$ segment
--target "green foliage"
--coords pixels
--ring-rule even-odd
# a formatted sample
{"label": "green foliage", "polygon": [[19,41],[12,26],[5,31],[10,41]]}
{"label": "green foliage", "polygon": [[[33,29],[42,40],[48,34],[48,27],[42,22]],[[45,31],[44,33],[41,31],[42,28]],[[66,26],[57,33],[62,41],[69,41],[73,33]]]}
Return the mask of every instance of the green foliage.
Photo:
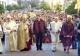
{"label": "green foliage", "polygon": [[25,7],[26,6],[14,5],[13,4],[14,10],[24,9]]}
{"label": "green foliage", "polygon": [[24,9],[25,8],[24,4],[23,6],[19,6],[18,5],[19,9]]}
{"label": "green foliage", "polygon": [[9,12],[10,11],[14,9],[14,7],[10,5],[7,5],[6,8]]}
{"label": "green foliage", "polygon": [[76,2],[76,0],[75,0],[70,4],[72,5],[68,6],[68,8],[66,10],[67,14],[77,14],[77,11],[78,10],[74,9]]}
{"label": "green foliage", "polygon": [[12,5],[11,7],[11,5],[7,5],[6,8],[8,11],[15,10],[24,9],[26,7],[24,6],[16,5]]}
{"label": "green foliage", "polygon": [[78,14],[80,18],[80,10],[78,13]]}
{"label": "green foliage", "polygon": [[54,7],[56,11],[57,9],[57,12],[61,12],[62,10],[62,5],[59,3],[57,3]]}
{"label": "green foliage", "polygon": [[4,7],[1,3],[0,5],[0,13],[1,15],[4,11]]}
{"label": "green foliage", "polygon": [[19,8],[20,7],[16,5],[12,5],[12,8],[13,6],[14,10],[18,10]]}
{"label": "green foliage", "polygon": [[50,10],[50,6],[49,5],[45,3],[40,3],[42,4],[38,7],[41,9],[46,10]]}

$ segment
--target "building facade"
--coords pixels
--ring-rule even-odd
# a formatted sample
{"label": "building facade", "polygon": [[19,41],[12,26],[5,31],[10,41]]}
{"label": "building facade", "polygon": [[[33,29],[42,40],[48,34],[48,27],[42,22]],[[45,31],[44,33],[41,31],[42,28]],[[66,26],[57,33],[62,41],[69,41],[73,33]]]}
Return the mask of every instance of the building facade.
{"label": "building facade", "polygon": [[8,5],[11,5],[16,4],[17,6],[17,0],[0,0],[0,4],[3,4],[4,6]]}
{"label": "building facade", "polygon": [[55,4],[60,3],[62,5],[62,9],[65,10],[72,2],[73,1],[75,0],[41,0],[39,1],[44,1],[45,2],[49,5],[51,9],[54,9],[54,5],[57,5]]}
{"label": "building facade", "polygon": [[50,7],[52,10],[54,6],[55,5],[59,2],[62,6],[64,4],[64,0],[40,0],[46,2]]}
{"label": "building facade", "polygon": [[0,4],[4,4],[2,5],[6,6],[6,0],[0,0]]}
{"label": "building facade", "polygon": [[6,5],[12,5],[16,4],[17,6],[17,0],[6,0]]}

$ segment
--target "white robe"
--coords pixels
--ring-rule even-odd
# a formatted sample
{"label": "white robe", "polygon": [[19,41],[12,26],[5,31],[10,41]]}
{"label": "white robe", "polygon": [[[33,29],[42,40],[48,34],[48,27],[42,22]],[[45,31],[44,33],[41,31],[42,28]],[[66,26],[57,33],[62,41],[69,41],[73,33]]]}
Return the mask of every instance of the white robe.
{"label": "white robe", "polygon": [[[4,33],[5,33],[5,51],[17,51],[17,36],[16,37],[14,37],[15,32],[10,33],[11,32],[11,30],[16,30],[16,23],[14,21],[11,21],[11,22],[6,22],[4,23]],[[12,42],[9,42],[9,36],[10,34],[12,35],[12,39],[14,40]],[[12,44],[14,45],[14,48],[10,48],[10,46]],[[9,29],[8,29],[9,28]],[[14,43],[14,44],[13,43]]]}
{"label": "white robe", "polygon": [[[3,50],[1,38],[3,37],[0,37],[0,52],[4,51]],[[0,26],[0,31],[2,31],[1,24]]]}
{"label": "white robe", "polygon": [[58,22],[53,21],[53,23],[52,21],[48,27],[49,30],[51,28],[50,32],[51,34],[52,46],[52,51],[53,49],[53,48],[57,46],[58,45],[59,37],[59,33],[56,34],[56,32],[58,32],[60,30],[61,24],[62,23]]}

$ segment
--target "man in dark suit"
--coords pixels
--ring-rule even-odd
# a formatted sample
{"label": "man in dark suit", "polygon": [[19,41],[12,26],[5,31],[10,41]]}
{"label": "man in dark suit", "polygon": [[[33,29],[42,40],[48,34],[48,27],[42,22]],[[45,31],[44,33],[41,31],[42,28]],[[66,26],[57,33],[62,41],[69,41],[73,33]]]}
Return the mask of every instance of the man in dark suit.
{"label": "man in dark suit", "polygon": [[39,14],[38,13],[36,20],[34,21],[33,28],[33,37],[36,37],[36,42],[37,52],[39,50],[43,50],[42,47],[42,38],[45,36],[47,36],[46,32],[47,34],[47,27],[46,29],[45,23],[41,18]]}
{"label": "man in dark suit", "polygon": [[73,14],[73,21],[75,29],[75,33],[74,40],[72,44],[72,49],[77,49],[77,42],[76,37],[75,37],[77,33],[77,29],[79,25],[80,21],[79,16],[75,14],[74,16]]}
{"label": "man in dark suit", "polygon": [[78,56],[80,56],[80,23],[77,30],[77,32],[76,37],[78,41]]}

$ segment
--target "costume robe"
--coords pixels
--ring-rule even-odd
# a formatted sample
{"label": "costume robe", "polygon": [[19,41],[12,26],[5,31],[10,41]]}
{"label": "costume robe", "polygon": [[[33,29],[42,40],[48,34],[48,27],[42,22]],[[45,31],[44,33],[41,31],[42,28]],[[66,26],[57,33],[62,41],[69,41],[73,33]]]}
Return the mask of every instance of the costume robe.
{"label": "costume robe", "polygon": [[50,33],[51,31],[51,36],[52,46],[52,50],[58,45],[59,39],[59,33],[55,33],[58,32],[60,30],[61,24],[58,20],[58,22],[53,21],[52,23],[51,21],[49,28],[48,26],[49,30],[51,27]]}
{"label": "costume robe", "polygon": [[33,26],[31,24],[29,27],[29,41],[27,43],[27,50],[30,50],[31,49],[31,45],[34,45],[33,38]]}
{"label": "costume robe", "polygon": [[[0,52],[4,51],[3,50],[2,43],[1,38],[2,40],[2,36],[0,36]],[[0,24],[0,32],[2,32],[2,28]]]}
{"label": "costume robe", "polygon": [[17,36],[16,32],[11,32],[11,30],[16,30],[16,23],[13,21],[9,21],[11,22],[6,22],[4,23],[4,27],[5,39],[5,50],[8,51],[17,51]]}
{"label": "costume robe", "polygon": [[[23,49],[27,48],[27,44],[26,43],[28,39],[29,41],[29,33],[28,24],[25,22],[21,22],[18,27],[18,46],[17,46],[19,50],[23,50]],[[24,29],[27,28],[27,30]]]}
{"label": "costume robe", "polygon": [[[60,36],[61,42],[63,43],[63,47],[66,48],[66,46],[70,47],[72,43],[72,42],[74,39],[74,25],[73,24],[69,25],[64,22],[61,29]],[[72,38],[70,37],[63,37],[68,35],[73,37]]]}

